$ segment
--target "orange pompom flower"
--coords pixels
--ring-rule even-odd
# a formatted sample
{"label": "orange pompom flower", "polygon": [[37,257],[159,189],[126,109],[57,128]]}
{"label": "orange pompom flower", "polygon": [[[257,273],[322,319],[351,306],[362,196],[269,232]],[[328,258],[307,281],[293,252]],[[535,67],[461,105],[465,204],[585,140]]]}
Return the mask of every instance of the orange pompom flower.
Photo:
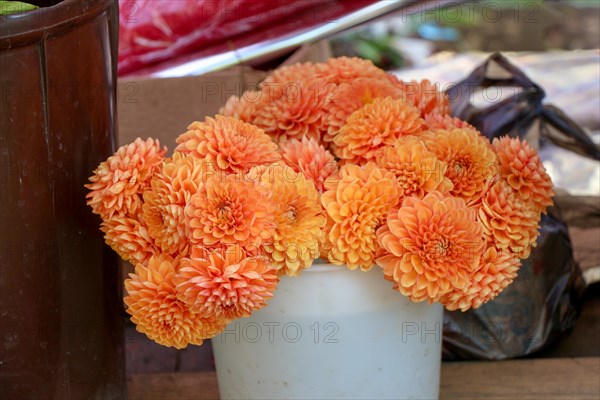
{"label": "orange pompom flower", "polygon": [[446,94],[440,90],[439,85],[431,82],[426,79],[418,82],[414,81],[408,82],[396,81],[398,86],[404,91],[404,100],[408,103],[414,106],[419,110],[422,117],[432,113],[446,115],[450,114],[450,107],[449,100]]}
{"label": "orange pompom flower", "polygon": [[494,298],[516,278],[520,266],[520,262],[518,258],[510,252],[499,250],[493,246],[489,246],[484,252],[481,257],[480,266],[472,275],[469,283],[464,289],[456,289],[443,296],[439,301],[444,305],[446,309],[453,311],[458,309],[465,311],[471,308],[477,308]]}
{"label": "orange pompom flower", "polygon": [[297,172],[301,172],[305,177],[313,182],[317,190],[321,193],[325,190],[325,181],[331,177],[336,175],[339,169],[338,165],[332,154],[328,151],[316,140],[303,137],[301,140],[291,139],[280,144],[279,149],[283,162]]}
{"label": "orange pompom flower", "polygon": [[394,85],[390,85],[389,79],[373,78],[358,78],[350,81],[341,83],[331,97],[330,101],[324,111],[327,127],[327,131],[323,137],[323,142],[327,145],[333,145],[333,140],[347,120],[350,115],[367,104],[372,103],[374,99],[378,98],[389,97],[396,99],[402,97],[402,91]]}
{"label": "orange pompom flower", "polygon": [[340,84],[345,82],[349,82],[359,78],[369,78],[386,79],[388,75],[386,72],[377,67],[369,60],[353,57],[340,57],[336,58],[331,58],[325,63],[315,65],[319,76],[325,78],[328,82],[332,82],[336,84]]}
{"label": "orange pompom flower", "polygon": [[[320,140],[325,129],[323,109],[328,100],[329,94],[325,81],[313,81],[304,83],[290,82],[282,86],[280,92],[267,94],[270,100],[256,110],[253,122],[256,126],[262,129],[277,142],[284,141],[288,139],[300,139],[305,136]],[[267,90],[263,88],[263,93]]]}
{"label": "orange pompom flower", "polygon": [[444,295],[455,289],[462,289],[468,285],[471,275],[478,267],[480,258],[485,248],[481,226],[476,220],[476,211],[468,207],[462,199],[448,196],[437,192],[431,192],[422,199],[414,197],[405,197],[399,210],[390,213],[386,224],[377,229],[377,237],[383,250],[379,253],[376,261],[382,268],[386,277],[396,283],[396,288],[404,295],[417,302],[426,300],[430,302],[438,300]]}
{"label": "orange pompom flower", "polygon": [[518,192],[520,198],[530,203],[535,211],[545,213],[547,207],[553,204],[552,198],[554,194],[552,182],[543,165],[537,153],[528,143],[517,138],[505,137],[494,139],[493,146],[498,157],[500,174],[514,190]]}
{"label": "orange pompom flower", "polygon": [[311,266],[315,258],[319,256],[319,247],[323,240],[323,230],[326,220],[321,204],[319,195],[313,183],[302,175],[286,165],[273,165],[266,167],[256,167],[248,175],[256,175],[260,182],[272,192],[273,210],[275,226],[274,239],[262,247],[265,254],[270,258],[271,264],[281,273],[291,276],[297,276],[303,270]]}
{"label": "orange pompom flower", "polygon": [[497,173],[497,162],[495,153],[491,148],[488,140],[476,131],[471,129],[457,128],[449,130],[435,130],[427,132],[423,137],[426,146],[435,153],[438,158],[448,165],[445,175],[453,184],[453,188],[450,193],[454,196],[463,198],[469,204],[473,204],[478,201],[487,182],[493,180]]}
{"label": "orange pompom flower", "polygon": [[133,142],[119,148],[115,154],[100,164],[89,179],[91,183],[84,186],[91,191],[86,195],[87,204],[91,206],[93,212],[100,215],[104,219],[110,218],[114,215],[123,216],[134,216],[138,213],[142,203],[141,194],[148,185],[153,175],[160,167],[167,149],[161,148],[158,140],[149,139],[145,140],[138,138]]}
{"label": "orange pompom flower", "polygon": [[179,272],[175,278],[179,299],[200,316],[205,318],[221,320],[228,322],[234,319],[249,316],[252,312],[265,306],[267,301],[273,294],[278,282],[278,277],[276,272],[263,257],[248,257],[238,246],[223,250],[219,250],[208,253],[202,248],[194,247],[190,257],[182,259]]}
{"label": "orange pompom flower", "polygon": [[431,130],[450,130],[458,128],[459,129],[467,129],[477,131],[477,129],[471,125],[466,122],[459,119],[455,117],[454,118],[449,115],[445,114],[432,113],[424,116],[424,119],[428,129]]}
{"label": "orange pompom flower", "polygon": [[319,71],[321,68],[310,62],[303,63],[299,63],[283,66],[276,69],[260,83],[260,87],[266,97],[265,101],[270,101],[281,96],[286,87],[291,84],[294,86],[305,85],[309,82],[319,78],[323,75]]}
{"label": "orange pompom flower", "polygon": [[321,200],[329,219],[326,232],[326,241],[323,253],[331,263],[340,265],[345,264],[353,270],[359,267],[363,270],[368,270],[373,266],[375,254],[378,248],[376,233],[377,228],[385,221],[388,211],[397,205],[400,193],[395,178],[392,173],[378,167],[373,163],[368,163],[363,167],[351,164],[344,165],[340,170],[340,181],[331,180],[326,183],[327,191],[322,195]]}
{"label": "orange pompom flower", "polygon": [[388,97],[376,99],[350,115],[334,140],[336,156],[347,162],[360,165],[367,161],[374,159],[381,148],[393,145],[398,138],[402,136],[420,134],[424,128],[424,121],[420,118],[418,110],[402,101]]}
{"label": "orange pompom flower", "polygon": [[130,278],[124,282],[128,294],[124,299],[128,312],[138,331],[146,334],[149,338],[162,345],[179,349],[187,347],[188,344],[201,345],[204,339],[216,336],[225,326],[225,322],[212,318],[205,318],[190,311],[188,307],[181,301],[177,299],[177,293],[173,279],[177,268],[177,260],[165,255],[159,255],[151,258],[147,266],[137,265],[135,274],[130,274]]}
{"label": "orange pompom flower", "polygon": [[224,106],[220,108],[219,113],[220,114],[226,117],[232,117],[248,123],[252,123],[256,109],[260,106],[263,95],[260,91],[248,90],[239,97],[234,95],[234,96],[229,97]]}
{"label": "orange pompom flower", "polygon": [[212,247],[239,244],[247,251],[258,249],[263,242],[273,236],[275,225],[272,211],[275,207],[271,200],[271,193],[267,188],[240,175],[229,175],[223,178],[218,176],[209,178],[203,186],[191,198],[185,209],[185,223],[189,231],[189,238],[192,243]]}
{"label": "orange pompom flower", "polygon": [[177,138],[178,146],[175,151],[189,154],[215,164],[215,168],[226,173],[247,173],[253,166],[273,163],[279,161],[279,156],[276,151],[277,147],[262,130],[253,125],[234,118],[217,115],[215,119],[208,118],[203,122],[195,122],[188,126],[188,131]]}
{"label": "orange pompom flower", "polygon": [[146,265],[151,256],[160,252],[148,232],[147,228],[142,217],[139,221],[138,219],[124,216],[124,217],[115,216],[103,221],[100,228],[105,234],[104,238],[107,244],[124,260],[130,262],[135,265],[138,264]]}
{"label": "orange pompom flower", "polygon": [[451,181],[444,176],[446,168],[446,164],[438,159],[434,153],[428,150],[424,143],[417,136],[406,136],[400,138],[391,146],[383,148],[377,158],[377,162],[378,166],[392,172],[397,179],[400,190],[400,196],[412,196],[420,198],[424,197],[426,193],[437,191],[444,193],[449,192],[453,186]]}
{"label": "orange pompom flower", "polygon": [[144,193],[143,217],[148,227],[148,231],[158,247],[167,254],[185,256],[190,248],[184,221],[185,219],[184,209],[191,197],[196,192],[208,175],[204,161],[191,156],[176,152],[173,157],[164,161],[161,171],[155,174],[150,186]]}
{"label": "orange pompom flower", "polygon": [[519,196],[518,192],[514,191],[504,179],[500,179],[496,182],[489,184],[481,199],[481,203],[478,209],[478,215],[489,243],[493,243],[500,249],[507,249],[516,254],[522,259],[528,258],[530,251],[530,247],[535,247],[539,227],[540,213],[532,209],[530,204]]}

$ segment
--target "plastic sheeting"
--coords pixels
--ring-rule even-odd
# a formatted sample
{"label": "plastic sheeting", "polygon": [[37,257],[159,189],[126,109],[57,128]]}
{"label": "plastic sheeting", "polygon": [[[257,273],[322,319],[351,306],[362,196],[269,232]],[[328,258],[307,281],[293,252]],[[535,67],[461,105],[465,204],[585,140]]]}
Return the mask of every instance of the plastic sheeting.
{"label": "plastic sheeting", "polygon": [[[445,312],[443,354],[445,359],[504,359],[528,355],[555,343],[571,331],[580,312],[582,295],[585,287],[580,270],[573,257],[573,251],[567,227],[556,209],[550,209],[548,215],[543,216],[537,246],[529,259],[525,260],[517,278],[500,296],[478,309],[465,312]],[[524,138],[534,146],[550,151],[554,148],[568,151],[593,160],[600,160],[600,150],[585,131],[555,107],[542,104],[545,92],[500,54],[494,54],[462,81],[447,90],[455,116],[467,120],[490,139],[507,134]],[[503,91],[505,95],[495,102],[478,101],[482,92],[493,87],[500,95]]]}

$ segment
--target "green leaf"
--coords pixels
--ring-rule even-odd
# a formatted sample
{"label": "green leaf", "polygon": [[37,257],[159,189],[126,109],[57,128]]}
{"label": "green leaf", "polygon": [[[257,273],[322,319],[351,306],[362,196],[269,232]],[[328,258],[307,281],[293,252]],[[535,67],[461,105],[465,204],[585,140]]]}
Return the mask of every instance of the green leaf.
{"label": "green leaf", "polygon": [[24,12],[33,10],[39,8],[38,6],[22,2],[16,1],[0,1],[0,15],[4,15]]}

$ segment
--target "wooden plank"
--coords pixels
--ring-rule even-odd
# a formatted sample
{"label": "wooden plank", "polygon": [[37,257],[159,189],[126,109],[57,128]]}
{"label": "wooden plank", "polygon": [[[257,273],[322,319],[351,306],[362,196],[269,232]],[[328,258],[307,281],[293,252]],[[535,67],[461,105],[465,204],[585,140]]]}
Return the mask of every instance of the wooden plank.
{"label": "wooden plank", "polygon": [[462,399],[460,400],[491,399],[539,400],[546,399],[579,399],[584,400],[600,399],[600,358],[568,358],[515,360],[491,362],[464,362],[444,363],[442,368],[441,381],[441,400]]}
{"label": "wooden plank", "polygon": [[[485,399],[528,400],[589,400],[600,399],[600,357],[584,358],[536,359],[489,362],[455,362],[442,364],[440,400],[481,400]],[[215,372],[193,373],[137,374],[128,378],[129,400],[199,400],[218,399],[218,388]]]}
{"label": "wooden plank", "polygon": [[216,373],[212,372],[190,373],[172,373],[150,374],[138,374],[128,377],[127,381],[128,389],[128,400],[219,400],[219,394]]}

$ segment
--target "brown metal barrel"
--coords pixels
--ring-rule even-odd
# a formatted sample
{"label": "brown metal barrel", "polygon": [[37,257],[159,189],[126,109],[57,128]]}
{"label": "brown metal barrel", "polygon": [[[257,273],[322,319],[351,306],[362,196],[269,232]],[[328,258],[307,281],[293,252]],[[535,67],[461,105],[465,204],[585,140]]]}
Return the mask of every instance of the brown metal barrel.
{"label": "brown metal barrel", "polygon": [[118,20],[117,0],[65,0],[38,2],[42,9],[0,17],[0,399],[124,399],[124,363],[121,297],[115,256],[104,243],[97,218],[85,204],[85,183],[95,167],[115,150],[115,105]]}

